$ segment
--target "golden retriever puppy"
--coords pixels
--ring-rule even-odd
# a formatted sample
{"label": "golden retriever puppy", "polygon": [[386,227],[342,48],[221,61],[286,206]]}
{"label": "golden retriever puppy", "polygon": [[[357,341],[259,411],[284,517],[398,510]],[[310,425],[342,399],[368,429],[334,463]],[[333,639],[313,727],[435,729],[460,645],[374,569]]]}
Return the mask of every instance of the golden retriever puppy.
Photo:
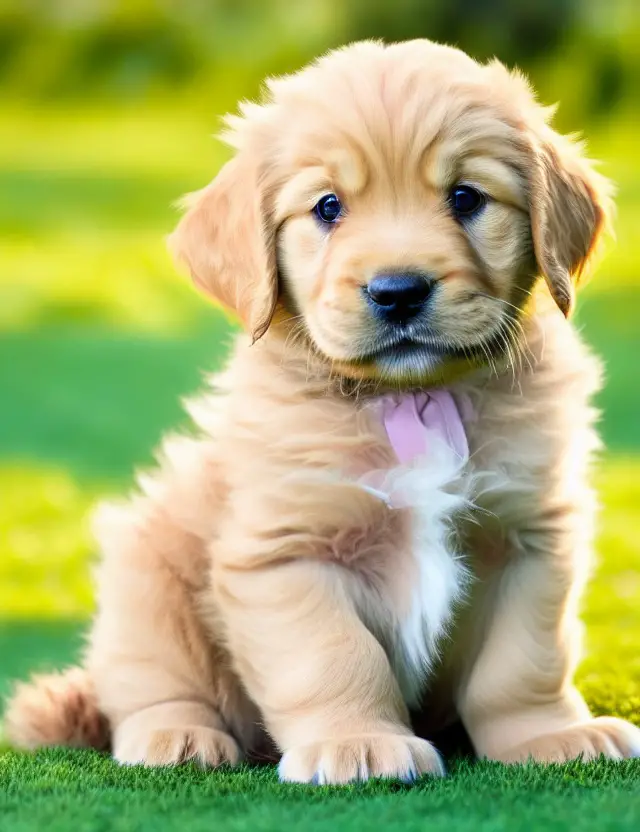
{"label": "golden retriever puppy", "polygon": [[264,103],[243,105],[240,116],[228,118],[226,139],[237,151],[212,183],[190,199],[171,244],[200,287],[240,316],[249,335],[239,337],[226,369],[190,408],[200,436],[167,440],[158,473],[141,479],[139,495],[99,516],[98,610],[90,634],[84,668],[19,687],[6,712],[7,733],[16,745],[110,743],[117,761],[165,766],[193,758],[208,766],[236,762],[270,736],[281,752],[280,777],[287,781],[323,783],[444,773],[437,748],[412,732],[409,713],[418,710],[433,730],[461,718],[478,756],[510,762],[629,757],[640,754],[640,729],[617,718],[593,718],[572,682],[578,637],[577,604],[591,557],[594,502],[587,480],[590,455],[597,445],[589,401],[600,372],[568,321],[576,280],[606,224],[608,188],[571,143],[553,131],[523,78],[495,62],[482,66],[458,50],[421,40],[388,46],[366,41],[332,53],[300,72],[268,83]]}

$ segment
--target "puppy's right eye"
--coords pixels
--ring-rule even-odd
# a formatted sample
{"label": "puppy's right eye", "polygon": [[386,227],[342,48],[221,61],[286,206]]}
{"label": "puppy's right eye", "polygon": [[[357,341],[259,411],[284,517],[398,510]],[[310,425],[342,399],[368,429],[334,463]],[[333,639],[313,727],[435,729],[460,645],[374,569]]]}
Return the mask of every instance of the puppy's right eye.
{"label": "puppy's right eye", "polygon": [[315,214],[321,222],[328,224],[334,224],[339,219],[343,212],[343,209],[340,201],[336,194],[331,193],[322,197],[315,206],[313,210]]}

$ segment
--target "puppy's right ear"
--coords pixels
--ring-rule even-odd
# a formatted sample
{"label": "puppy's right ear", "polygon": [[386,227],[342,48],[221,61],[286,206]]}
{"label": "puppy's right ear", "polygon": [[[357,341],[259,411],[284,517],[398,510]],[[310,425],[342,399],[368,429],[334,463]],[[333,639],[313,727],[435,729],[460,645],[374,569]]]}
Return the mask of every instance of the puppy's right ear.
{"label": "puppy's right ear", "polygon": [[187,197],[185,201],[187,212],[169,239],[170,248],[178,260],[186,263],[196,284],[222,304],[237,314],[255,342],[267,331],[276,306],[278,294],[275,243],[275,230],[265,208],[264,186],[260,179],[259,166],[245,149],[224,166],[213,182],[200,191]]}

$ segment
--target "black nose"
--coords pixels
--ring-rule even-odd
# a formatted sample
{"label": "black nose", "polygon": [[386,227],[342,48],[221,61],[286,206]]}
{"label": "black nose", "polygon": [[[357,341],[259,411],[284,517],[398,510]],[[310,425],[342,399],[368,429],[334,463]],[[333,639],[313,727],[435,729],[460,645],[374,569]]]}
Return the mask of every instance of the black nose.
{"label": "black nose", "polygon": [[404,322],[417,315],[424,306],[433,286],[434,280],[429,274],[418,272],[405,272],[399,273],[392,272],[377,275],[369,282],[366,291],[376,315],[391,322]]}

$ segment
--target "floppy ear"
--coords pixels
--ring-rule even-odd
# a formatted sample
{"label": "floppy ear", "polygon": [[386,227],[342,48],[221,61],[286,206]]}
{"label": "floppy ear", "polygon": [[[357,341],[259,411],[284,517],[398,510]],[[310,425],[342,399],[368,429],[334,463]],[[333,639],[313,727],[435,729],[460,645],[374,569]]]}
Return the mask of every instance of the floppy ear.
{"label": "floppy ear", "polygon": [[574,304],[574,278],[579,276],[595,247],[606,224],[609,202],[607,181],[592,170],[587,162],[580,156],[578,147],[545,126],[544,135],[533,139],[533,166],[530,182],[530,215],[534,251],[538,266],[556,303],[565,316],[569,316]]}
{"label": "floppy ear", "polygon": [[274,312],[278,295],[275,243],[275,229],[265,209],[264,185],[260,180],[258,165],[252,160],[248,151],[241,152],[226,164],[212,183],[186,199],[187,212],[170,238],[169,244],[177,259],[186,263],[196,284],[222,304],[236,313],[255,341],[266,332]]}

